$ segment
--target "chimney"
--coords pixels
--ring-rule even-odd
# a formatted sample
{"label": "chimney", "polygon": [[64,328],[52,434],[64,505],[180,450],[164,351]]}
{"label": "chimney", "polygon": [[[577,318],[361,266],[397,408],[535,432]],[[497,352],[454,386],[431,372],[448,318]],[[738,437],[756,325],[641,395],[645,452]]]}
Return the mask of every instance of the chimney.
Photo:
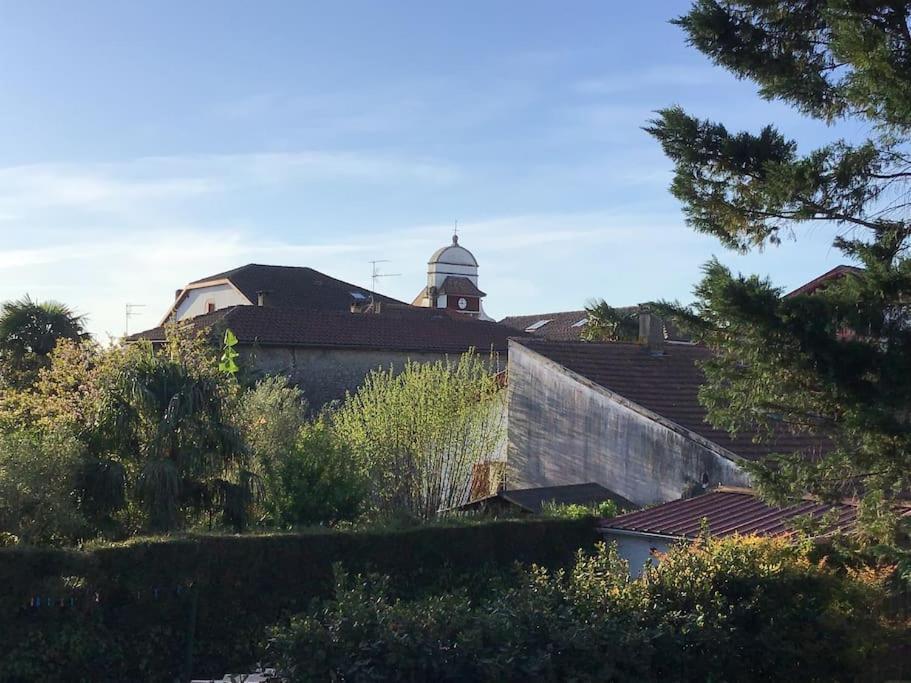
{"label": "chimney", "polygon": [[650,312],[649,304],[640,304],[638,308],[639,316],[639,343],[647,347],[648,350],[654,354],[659,355],[663,353],[664,341],[664,332],[662,320]]}
{"label": "chimney", "polygon": [[271,292],[267,290],[257,291],[257,305],[261,307],[265,307],[270,305],[270,296]]}

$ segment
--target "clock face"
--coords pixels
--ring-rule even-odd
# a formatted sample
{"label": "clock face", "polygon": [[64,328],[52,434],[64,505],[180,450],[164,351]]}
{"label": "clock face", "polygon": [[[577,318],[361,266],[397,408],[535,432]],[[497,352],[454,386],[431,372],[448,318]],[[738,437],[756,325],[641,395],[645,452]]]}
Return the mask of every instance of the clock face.
{"label": "clock face", "polygon": [[459,298],[457,304],[459,308],[463,310],[467,308],[467,301],[464,297],[460,297],[462,298]]}

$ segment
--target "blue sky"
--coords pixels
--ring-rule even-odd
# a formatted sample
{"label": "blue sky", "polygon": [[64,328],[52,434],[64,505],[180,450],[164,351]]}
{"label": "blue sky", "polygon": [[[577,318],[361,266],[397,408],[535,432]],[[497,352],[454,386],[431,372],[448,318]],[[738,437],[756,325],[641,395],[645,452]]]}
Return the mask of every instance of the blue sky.
{"label": "blue sky", "polygon": [[246,262],[304,265],[368,286],[371,259],[390,259],[382,291],[409,301],[423,284],[427,257],[450,238],[454,219],[459,221],[461,242],[477,255],[486,310],[495,316],[580,308],[593,296],[621,306],[661,297],[688,300],[701,266],[713,253],[737,270],[767,274],[784,287],[796,286],[842,261],[822,226],[763,254],[739,257],[686,227],[677,201],[669,195],[670,164],[641,128],[655,109],[673,104],[740,129],[774,122],[805,149],[859,130],[833,130],[801,118],[783,105],[761,101],[750,83],[739,82],[685,45],[681,31],[667,23],[689,3],[537,2],[233,2],[65,2],[4,3],[0,40],[0,301],[25,294],[62,300],[88,316],[90,330],[102,337],[123,333],[125,303],[146,305],[130,323],[133,331],[157,324],[179,285]]}

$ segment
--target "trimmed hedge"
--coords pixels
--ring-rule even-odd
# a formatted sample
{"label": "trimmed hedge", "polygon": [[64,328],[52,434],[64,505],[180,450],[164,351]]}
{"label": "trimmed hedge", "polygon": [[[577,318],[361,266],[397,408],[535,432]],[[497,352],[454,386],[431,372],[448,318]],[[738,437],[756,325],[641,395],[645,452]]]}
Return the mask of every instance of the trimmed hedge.
{"label": "trimmed hedge", "polygon": [[64,680],[73,681],[171,680],[187,674],[213,676],[250,666],[257,659],[257,647],[267,627],[286,615],[306,609],[313,598],[329,597],[333,587],[333,563],[352,571],[375,571],[393,576],[395,590],[407,598],[455,582],[466,583],[521,562],[553,567],[569,565],[579,548],[592,549],[598,537],[590,520],[503,521],[470,526],[428,527],[402,531],[370,532],[321,532],[259,536],[201,536],[155,540],[139,540],[85,552],[34,548],[0,548],[0,643],[0,681]]}

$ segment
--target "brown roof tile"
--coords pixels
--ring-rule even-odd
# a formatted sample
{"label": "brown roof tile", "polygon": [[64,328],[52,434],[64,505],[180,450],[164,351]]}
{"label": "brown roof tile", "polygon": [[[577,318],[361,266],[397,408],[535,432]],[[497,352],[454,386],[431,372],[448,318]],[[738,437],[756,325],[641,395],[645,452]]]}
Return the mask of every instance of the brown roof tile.
{"label": "brown roof tile", "polygon": [[478,297],[483,297],[487,295],[478,288],[468,277],[454,276],[447,276],[441,285],[439,290],[440,294],[473,296]]}
{"label": "brown roof tile", "polygon": [[[227,279],[244,294],[251,303],[256,304],[259,292],[268,291],[269,306],[281,308],[307,308],[318,310],[345,311],[353,304],[371,295],[368,289],[334,278],[308,267],[279,266],[256,264],[247,265],[194,281],[191,286],[214,280]],[[377,293],[374,299],[388,303],[404,303]]]}
{"label": "brown roof tile", "polygon": [[[473,347],[480,353],[507,352],[507,339],[517,335],[515,330],[497,323],[482,321],[431,309],[421,309],[405,306],[384,308],[382,313],[361,313],[318,311],[306,309],[276,308],[243,305],[227,308],[193,318],[183,323],[202,329],[214,327],[230,328],[241,343],[320,348],[350,348],[441,353],[461,353]],[[165,332],[162,327],[128,336],[128,341],[147,339],[155,342],[164,341]]]}
{"label": "brown roof tile", "polygon": [[[616,530],[680,538],[693,539],[700,535],[704,519],[712,536],[719,537],[734,535],[787,536],[793,534],[797,518],[804,517],[820,520],[825,517],[832,520],[825,532],[848,532],[856,527],[857,505],[852,500],[828,505],[809,498],[785,507],[775,507],[763,502],[752,490],[722,487],[691,499],[673,501],[604,520],[600,527],[602,531]],[[903,515],[911,514],[911,507],[903,505],[900,510]]]}
{"label": "brown roof tile", "polygon": [[[568,311],[505,317],[500,322],[521,331],[525,331],[533,325],[547,321],[529,332],[535,337],[558,341],[580,341],[589,315],[585,309]],[[680,330],[671,322],[666,321],[654,316],[657,321],[664,326],[665,339],[669,341],[682,341],[686,342],[691,339]],[[616,309],[619,313],[638,313],[639,306],[629,306]]]}
{"label": "brown roof tile", "polygon": [[827,272],[808,282],[785,295],[786,298],[804,294],[811,294],[826,287],[830,282],[841,278],[847,275],[858,275],[863,272],[863,268],[847,265],[839,265]]}

